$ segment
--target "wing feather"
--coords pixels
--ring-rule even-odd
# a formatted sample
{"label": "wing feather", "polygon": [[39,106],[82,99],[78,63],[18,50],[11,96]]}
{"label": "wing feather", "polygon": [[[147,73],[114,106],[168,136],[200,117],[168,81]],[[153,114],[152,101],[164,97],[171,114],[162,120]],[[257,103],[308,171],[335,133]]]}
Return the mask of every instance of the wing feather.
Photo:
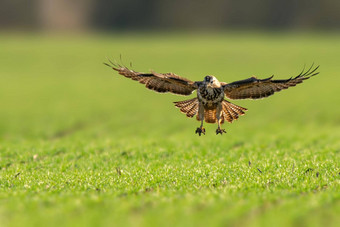
{"label": "wing feather", "polygon": [[136,72],[118,64],[112,63],[114,62],[109,61],[111,64],[105,63],[104,64],[110,67],[125,77],[138,81],[143,84],[145,84],[146,88],[162,93],[170,92],[175,94],[184,95],[190,95],[193,91],[197,89],[197,83],[187,79],[179,76],[173,73],[163,73],[165,74],[153,72],[147,73]]}
{"label": "wing feather", "polygon": [[265,79],[257,79],[256,77],[252,77],[247,79],[233,82],[228,84],[224,83],[222,84],[226,96],[231,99],[258,99],[267,97],[274,94],[274,93],[290,87],[296,86],[296,85],[301,83],[305,80],[320,73],[316,71],[319,67],[319,65],[313,69],[313,64],[305,73],[304,69],[298,76],[284,80],[272,80],[273,76]]}

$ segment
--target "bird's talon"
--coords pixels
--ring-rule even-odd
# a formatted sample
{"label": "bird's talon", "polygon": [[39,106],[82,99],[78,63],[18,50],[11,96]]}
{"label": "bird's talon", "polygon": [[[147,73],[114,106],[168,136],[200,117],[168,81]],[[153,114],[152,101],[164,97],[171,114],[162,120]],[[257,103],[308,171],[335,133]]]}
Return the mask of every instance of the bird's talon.
{"label": "bird's talon", "polygon": [[216,135],[221,134],[222,136],[222,134],[227,132],[225,131],[227,130],[223,129],[218,128],[217,130],[216,128]]}
{"label": "bird's talon", "polygon": [[200,137],[202,133],[203,134],[205,135],[205,128],[201,127],[203,128],[197,128],[195,132],[197,135],[198,133]]}

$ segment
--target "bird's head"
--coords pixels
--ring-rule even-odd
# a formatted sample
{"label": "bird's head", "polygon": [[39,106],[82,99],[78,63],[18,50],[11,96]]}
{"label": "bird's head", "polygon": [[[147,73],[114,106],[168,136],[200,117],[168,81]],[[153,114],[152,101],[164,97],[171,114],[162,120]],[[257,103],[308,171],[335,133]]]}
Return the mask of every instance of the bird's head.
{"label": "bird's head", "polygon": [[205,83],[207,87],[216,88],[221,86],[220,82],[213,76],[209,75],[208,75],[204,78],[204,83]]}

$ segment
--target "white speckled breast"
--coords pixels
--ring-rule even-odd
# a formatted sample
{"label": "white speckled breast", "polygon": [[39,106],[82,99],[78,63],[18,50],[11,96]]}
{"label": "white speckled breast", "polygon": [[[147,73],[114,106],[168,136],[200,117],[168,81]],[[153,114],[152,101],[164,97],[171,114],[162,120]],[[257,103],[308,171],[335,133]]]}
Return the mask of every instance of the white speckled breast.
{"label": "white speckled breast", "polygon": [[197,90],[197,94],[199,101],[201,101],[203,105],[208,107],[213,106],[214,106],[222,101],[224,97],[224,93],[223,88],[211,88],[203,86],[202,86]]}

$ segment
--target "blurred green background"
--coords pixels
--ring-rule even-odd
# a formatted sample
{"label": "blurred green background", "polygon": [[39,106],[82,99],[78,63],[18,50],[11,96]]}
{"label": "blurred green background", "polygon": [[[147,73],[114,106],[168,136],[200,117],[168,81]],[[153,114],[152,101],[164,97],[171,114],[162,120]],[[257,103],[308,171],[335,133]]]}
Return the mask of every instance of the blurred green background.
{"label": "blurred green background", "polygon": [[[338,1],[241,1],[177,1],[89,1],[33,1],[27,6],[21,1],[1,1],[0,7],[0,226],[110,226],[114,225],[147,226],[207,226],[243,225],[252,226],[335,226],[339,223],[340,121],[339,93],[340,49]],[[320,66],[319,75],[299,85],[262,100],[235,100],[235,104],[248,108],[246,114],[233,123],[223,125],[228,134],[215,136],[216,125],[205,125],[207,134],[199,137],[193,133],[200,123],[193,119],[187,119],[171,102],[192,98],[152,92],[136,82],[124,78],[103,64],[108,58],[116,59],[138,71],[172,72],[193,80],[202,80],[205,75],[214,75],[221,81],[230,82],[254,76],[265,78],[274,74],[278,80],[295,76],[313,63]]]}
{"label": "blurred green background", "polygon": [[[128,65],[132,62],[134,70],[141,71],[173,72],[193,80],[201,80],[206,75],[215,75],[222,81],[231,82],[255,75],[262,79],[274,74],[278,79],[297,75],[304,66],[308,67],[314,62],[319,65],[321,74],[294,88],[281,92],[270,98],[258,101],[233,101],[249,109],[246,115],[233,124],[225,124],[230,129],[245,127],[253,123],[257,133],[269,133],[256,128],[270,125],[293,126],[337,127],[339,123],[338,90],[337,76],[340,45],[338,34],[328,34],[304,33],[300,34],[241,32],[212,33],[198,33],[193,34],[179,33],[166,34],[154,33],[132,33],[120,35],[92,35],[56,36],[28,34],[20,35],[3,35],[1,39],[1,98],[2,107],[0,122],[0,135],[2,139],[49,138],[68,134],[88,131],[99,136],[104,133],[134,136],[138,136],[156,131],[156,135],[163,137],[178,133],[191,134],[198,123],[193,119],[187,119],[173,106],[172,102],[188,98],[166,94],[158,94],[147,90],[140,84],[127,80],[102,64],[109,58],[119,60],[121,53],[123,63]],[[161,134],[157,130],[163,130]]]}

